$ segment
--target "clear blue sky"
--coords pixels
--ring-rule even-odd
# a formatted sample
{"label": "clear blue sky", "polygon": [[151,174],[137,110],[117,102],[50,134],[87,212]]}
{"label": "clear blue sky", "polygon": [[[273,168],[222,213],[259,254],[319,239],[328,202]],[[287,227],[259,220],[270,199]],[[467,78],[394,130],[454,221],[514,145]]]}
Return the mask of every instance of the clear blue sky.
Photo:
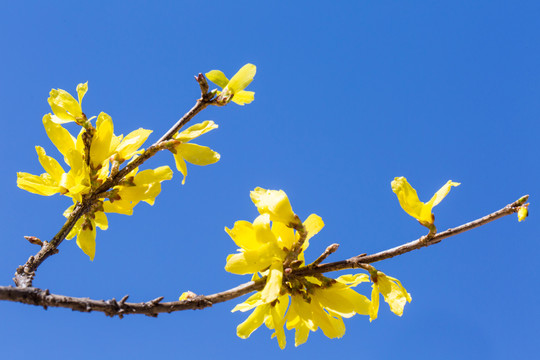
{"label": "clear blue sky", "polygon": [[[342,244],[330,261],[381,250],[418,238],[425,230],[401,210],[389,184],[395,176],[406,176],[425,201],[449,179],[462,183],[434,210],[440,231],[495,211],[525,194],[531,194],[531,216],[520,224],[514,215],[425,249],[377,264],[380,270],[401,280],[414,299],[400,319],[382,305],[379,319],[371,323],[362,316],[346,320],[347,332],[341,340],[329,340],[318,330],[303,347],[295,348],[291,332],[286,350],[282,352],[266,328],[259,329],[246,341],[235,336],[236,327],[247,315],[230,312],[237,300],[202,311],[190,311],[150,318],[132,315],[122,320],[61,309],[44,309],[15,303],[0,302],[0,347],[5,358],[129,358],[212,358],[225,354],[236,358],[361,357],[376,359],[535,358],[540,330],[538,255],[540,250],[537,214],[540,113],[540,4],[536,1],[427,1],[271,2],[236,1],[106,2],[44,2],[7,2],[0,13],[0,81],[2,177],[0,284],[9,286],[15,268],[38,250],[21,237],[26,234],[49,240],[63,224],[62,212],[70,205],[70,198],[37,196],[16,188],[16,171],[41,173],[34,146],[39,144],[55,155],[40,120],[50,109],[46,100],[51,87],[74,91],[77,83],[88,81],[90,87],[82,105],[89,116],[104,111],[112,116],[117,134],[143,127],[155,130],[148,142],[154,141],[193,105],[199,91],[192,75],[217,68],[229,75],[249,61],[259,68],[250,89],[256,92],[254,104],[242,107],[233,104],[204,111],[196,120],[215,120],[221,128],[196,140],[221,153],[221,162],[207,167],[190,166],[186,184],[182,186],[179,174],[165,184],[154,208],[141,203],[133,216],[110,215],[110,230],[97,232],[97,256],[92,264],[73,242],[63,242],[59,254],[47,260],[39,270],[34,285],[62,294],[103,299],[131,294],[130,301],[145,301],[162,295],[170,302],[188,289],[201,295],[220,291],[250,279],[224,272],[225,257],[236,248],[223,229],[238,220],[253,220],[257,214],[248,194],[256,186],[286,190],[296,212],[303,218],[315,212],[325,220],[326,228],[310,242],[312,260],[330,243]],[[149,166],[174,165],[171,154],[162,153],[150,162]]]}

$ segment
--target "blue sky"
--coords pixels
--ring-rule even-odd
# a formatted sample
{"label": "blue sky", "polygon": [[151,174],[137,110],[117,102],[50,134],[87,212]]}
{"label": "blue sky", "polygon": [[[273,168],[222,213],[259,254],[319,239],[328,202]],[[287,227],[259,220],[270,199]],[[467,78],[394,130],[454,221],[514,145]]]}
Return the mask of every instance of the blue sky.
{"label": "blue sky", "polygon": [[[196,141],[221,153],[220,163],[205,167],[190,166],[185,186],[178,173],[166,183],[154,206],[138,205],[133,216],[111,215],[109,231],[98,231],[96,259],[91,263],[73,242],[63,242],[59,253],[40,266],[34,285],[60,294],[105,299],[131,294],[130,301],[145,301],[162,295],[171,302],[187,289],[204,295],[227,289],[250,279],[224,272],[225,259],[236,247],[223,230],[238,220],[253,220],[258,213],[249,198],[249,191],[258,186],[287,191],[295,212],[303,218],[314,212],[324,219],[327,227],[311,241],[309,256],[314,259],[332,242],[342,245],[330,260],[379,251],[423,236],[424,228],[401,210],[389,184],[395,176],[406,176],[424,201],[449,179],[461,182],[435,210],[436,224],[441,231],[488,214],[529,193],[532,216],[520,224],[514,215],[422,250],[376,264],[380,270],[401,280],[414,299],[400,319],[382,305],[379,319],[373,322],[360,316],[347,320],[345,338],[329,341],[320,331],[311,334],[309,342],[295,349],[292,332],[286,350],[282,352],[266,328],[259,329],[246,341],[235,336],[236,327],[247,315],[230,312],[236,300],[202,311],[190,311],[150,318],[135,315],[121,320],[60,309],[43,309],[15,303],[0,302],[0,344],[7,358],[71,358],[210,358],[224,354],[261,359],[359,355],[372,359],[534,358],[540,321],[537,260],[540,249],[535,207],[537,197],[540,78],[539,3],[534,1],[370,2],[250,2],[246,1],[102,2],[83,3],[53,2],[4,5],[0,17],[2,55],[0,59],[1,151],[3,202],[0,211],[3,232],[0,256],[0,284],[9,286],[14,270],[39,249],[22,238],[26,234],[49,240],[63,224],[62,212],[71,204],[69,198],[36,196],[16,188],[16,171],[42,173],[33,146],[40,145],[55,155],[40,120],[50,109],[46,100],[51,87],[74,91],[78,83],[88,81],[90,87],[82,105],[88,116],[104,111],[113,117],[117,135],[142,127],[155,130],[148,142],[153,142],[193,105],[200,91],[192,76],[215,68],[230,74],[249,61],[259,68],[250,89],[257,93],[251,105],[206,109],[194,121],[213,120],[221,127]],[[174,165],[171,154],[160,153],[147,166]]]}

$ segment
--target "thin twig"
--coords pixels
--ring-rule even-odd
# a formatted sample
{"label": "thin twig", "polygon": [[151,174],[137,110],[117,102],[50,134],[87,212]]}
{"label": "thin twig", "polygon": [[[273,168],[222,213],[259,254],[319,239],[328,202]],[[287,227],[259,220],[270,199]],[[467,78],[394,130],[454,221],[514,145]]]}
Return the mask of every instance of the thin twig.
{"label": "thin twig", "polygon": [[308,266],[314,267],[317,266],[323,261],[330,255],[335,252],[339,248],[339,244],[336,244],[336,243],[327,247],[323,253],[312,263]]}
{"label": "thin twig", "polygon": [[[146,302],[136,303],[127,303],[127,294],[118,303],[115,299],[107,300],[94,300],[87,298],[79,298],[52,294],[47,290],[30,287],[14,287],[8,286],[0,287],[0,300],[4,300],[46,307],[61,307],[83,312],[98,311],[112,317],[117,316],[122,317],[127,314],[143,314],[154,317],[161,313],[169,313],[177,311],[192,309],[201,309],[236,298],[254,291],[261,290],[264,286],[266,277],[245,283],[228,290],[207,296],[201,295],[181,301],[169,302],[161,302],[162,297]],[[296,277],[317,274],[345,269],[360,268],[368,270],[372,267],[367,264],[391,258],[427,246],[436,244],[447,238],[481,226],[505,216],[516,213],[519,209],[528,199],[528,194],[513,203],[506,206],[500,210],[476,220],[454,228],[449,229],[426,239],[427,234],[419,239],[394,248],[370,255],[362,254],[343,261],[334,262],[312,267],[310,266],[292,270],[289,276]]]}
{"label": "thin twig", "polygon": [[171,139],[174,135],[179,130],[201,111],[211,104],[213,95],[207,91],[208,85],[203,75],[200,73],[196,79],[201,89],[201,98],[197,100],[196,104],[172,127],[155,143],[148,148],[139,156],[130,161],[126,166],[110,177],[92,193],[85,196],[82,202],[77,203],[70,215],[60,230],[53,238],[50,242],[43,244],[40,251],[25,263],[17,268],[13,280],[18,287],[31,287],[33,278],[38,267],[50,256],[58,252],[57,248],[64,240],[78,220],[84,215],[89,212],[96,201],[100,199],[101,195],[120,183],[123,178],[134,169],[142,164],[160,150],[164,149],[163,143]]}

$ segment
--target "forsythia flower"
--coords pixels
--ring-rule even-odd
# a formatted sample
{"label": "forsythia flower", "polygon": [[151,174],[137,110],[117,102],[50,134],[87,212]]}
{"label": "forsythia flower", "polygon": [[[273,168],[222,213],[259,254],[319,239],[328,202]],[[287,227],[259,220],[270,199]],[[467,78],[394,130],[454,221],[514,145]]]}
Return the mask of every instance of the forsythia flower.
{"label": "forsythia flower", "polygon": [[186,161],[196,165],[202,166],[216,163],[220,158],[219,154],[208,147],[195,144],[188,142],[191,140],[218,127],[213,121],[204,121],[203,123],[196,124],[181,132],[174,135],[173,139],[177,140],[178,142],[171,151],[173,152],[177,169],[183,174],[182,184],[184,184],[187,173]]}
{"label": "forsythia flower", "polygon": [[[55,115],[48,114],[43,117],[43,122],[47,135],[62,155],[70,169],[67,173],[56,159],[46,155],[45,150],[37,145],[36,149],[39,161],[46,172],[38,176],[21,172],[17,174],[17,184],[20,188],[36,194],[48,196],[58,193],[72,198],[75,204],[82,201],[84,196],[99,187],[110,175],[110,160],[120,163],[142,152],[139,148],[146,140],[151,130],[137,129],[126,136],[115,136],[113,123],[110,116],[103,112],[97,117],[95,129],[90,123],[91,119],[87,120],[79,105],[87,90],[87,84],[79,84],[77,90],[79,98],[78,102],[64,90],[52,90],[49,102]],[[161,189],[161,181],[172,179],[172,172],[168,166],[138,172],[137,167],[103,197],[109,201],[100,200],[93,204],[92,208],[78,220],[66,238],[70,239],[77,236],[77,245],[93,260],[95,253],[96,226],[106,231],[108,224],[105,212],[113,212],[131,215],[133,207],[141,201],[153,204]],[[75,120],[80,125],[84,124],[76,139],[60,124]],[[63,213],[67,218],[73,210],[74,204]]]}
{"label": "forsythia flower", "polygon": [[38,146],[36,148],[40,162],[46,172],[39,176],[21,172],[17,173],[17,184],[20,188],[36,194],[48,196],[58,193],[71,197],[78,201],[82,200],[81,196],[90,190],[90,181],[89,170],[83,158],[84,146],[82,142],[82,131],[76,139],[65,129],[60,125],[53,122],[50,114],[43,116],[43,123],[48,136],[53,143],[64,157],[64,161],[71,169],[66,173],[62,167],[54,158],[47,156],[44,149]]}
{"label": "forsythia flower", "polygon": [[316,287],[322,283],[314,278],[310,277],[306,279],[311,283],[312,290],[312,294],[294,295],[291,296],[291,305],[287,314],[287,329],[295,329],[295,347],[306,342],[310,331],[316,331],[319,327],[328,338],[339,338],[343,336],[345,332],[345,326],[342,318],[349,318],[357,314],[366,315],[369,313],[370,301],[364,296],[351,289],[360,283],[369,281],[368,275],[364,274],[359,274],[355,275],[343,275],[336,279],[336,281],[327,287]]}
{"label": "forsythia flower", "polygon": [[[109,200],[99,203],[97,209],[80,218],[65,239],[70,240],[77,235],[77,244],[83,251],[87,255],[93,260],[95,255],[95,248],[96,226],[103,230],[108,229],[108,221],[105,213],[118,213],[128,215],[132,215],[134,207],[141,201],[147,202],[148,204],[153,205],[157,196],[161,190],[161,182],[172,178],[172,170],[167,166],[163,166],[158,168],[144,170],[137,174],[138,167],[125,177],[129,183],[125,185],[119,185],[114,187]],[[64,212],[64,216],[68,217],[75,205],[73,205]]]}
{"label": "forsythia flower", "polygon": [[296,259],[298,267],[304,265],[304,252],[309,245],[309,239],[323,228],[324,224],[321,218],[314,214],[310,215],[303,224],[298,224],[298,217],[293,211],[287,196],[283,191],[267,190],[257,187],[251,194],[251,198],[261,214],[251,223],[244,221],[237,221],[232,229],[225,229],[236,244],[240,247],[239,252],[228,256],[225,270],[238,274],[253,274],[253,280],[258,279],[260,274],[266,277],[266,283],[263,289],[251,296],[243,303],[237,305],[232,311],[246,311],[255,309],[247,319],[237,327],[237,335],[242,338],[248,338],[250,334],[264,323],[269,329],[274,330],[272,337],[276,337],[281,348],[285,348],[286,340],[283,327],[285,323],[288,330],[295,329],[295,343],[297,347],[306,341],[310,331],[316,331],[319,327],[328,338],[340,338],[345,332],[345,326],[342,318],[349,318],[356,314],[369,315],[371,306],[371,300],[351,289],[361,283],[369,281],[368,275],[364,274],[342,276],[335,280],[320,276],[316,277],[310,276],[284,280],[284,272],[283,265],[288,259],[299,240],[304,240]]}
{"label": "forsythia flower", "polygon": [[86,116],[82,111],[81,104],[82,100],[88,89],[87,81],[86,83],[77,85],[78,101],[73,98],[74,97],[64,90],[60,89],[52,89],[50,93],[50,97],[48,98],[48,102],[54,114],[52,117],[52,121],[59,124],[66,123],[74,121],[80,125],[86,120]]}
{"label": "forsythia flower", "polygon": [[243,303],[237,305],[232,311],[240,311],[244,312],[255,308],[252,314],[242,323],[237,328],[237,335],[244,339],[264,323],[270,329],[275,331],[272,336],[277,338],[279,346],[283,349],[287,343],[283,327],[285,321],[287,330],[295,329],[295,346],[299,346],[307,341],[310,331],[316,331],[319,327],[328,338],[341,338],[345,332],[345,327],[342,317],[348,318],[358,314],[368,315],[370,306],[370,300],[350,288],[369,280],[365,273],[356,275],[344,275],[326,285],[314,277],[306,277],[305,283],[308,287],[292,293],[279,296],[276,300],[270,303],[265,302],[260,291],[250,297]]}
{"label": "forsythia flower", "polygon": [[429,202],[424,203],[419,200],[416,190],[408,183],[405,177],[397,177],[392,181],[391,186],[393,191],[397,196],[401,207],[411,216],[417,219],[424,226],[429,227],[433,225],[434,221],[434,217],[432,213],[432,208],[441,202],[449,192],[452,186],[459,186],[460,183],[449,181],[440,189],[434,195]]}
{"label": "forsythia flower", "polygon": [[[295,243],[299,238],[299,234],[287,226],[291,222],[286,217],[287,223],[274,221],[270,227],[272,215],[266,212],[268,208],[277,209],[286,209],[286,213],[295,217],[288,199],[284,191],[268,190],[257,188],[254,192],[267,194],[270,199],[263,202],[263,207],[258,209],[262,213],[252,224],[246,221],[237,221],[232,229],[224,228],[236,244],[241,248],[239,253],[228,256],[225,270],[237,274],[252,274],[268,271],[268,280],[262,292],[263,298],[266,302],[275,301],[281,288],[283,273],[283,262]],[[307,234],[302,248],[302,252],[307,248],[309,239],[320,231],[325,225],[319,216],[312,214],[306,220],[304,227]],[[256,206],[260,206],[260,198],[251,196]],[[299,260],[304,260],[302,255]]]}
{"label": "forsythia flower", "polygon": [[230,80],[224,75],[224,73],[218,70],[213,70],[205,74],[207,78],[218,86],[222,87],[222,92],[218,91],[218,103],[225,105],[231,100],[239,105],[250,104],[254,99],[254,92],[250,91],[243,91],[252,81],[256,73],[256,66],[248,63],[241,68]]}
{"label": "forsythia flower", "polygon": [[250,193],[250,195],[252,200],[261,214],[269,214],[270,220],[283,223],[288,226],[298,224],[300,221],[293,211],[287,196],[284,191],[268,190],[258,187]]}
{"label": "forsythia flower", "polygon": [[528,215],[528,206],[526,206],[527,204],[525,206],[521,206],[518,211],[518,221],[520,222],[526,219]]}
{"label": "forsythia flower", "polygon": [[378,317],[379,301],[379,294],[382,294],[385,300],[389,305],[392,312],[399,316],[403,314],[404,307],[407,301],[410,303],[412,299],[410,295],[396,278],[390,277],[379,271],[377,271],[376,276],[372,276],[373,283],[372,286],[372,295],[371,304],[369,308],[370,322]]}
{"label": "forsythia flower", "polygon": [[278,298],[273,303],[266,303],[261,300],[261,293],[258,292],[249,298],[243,303],[237,305],[232,311],[237,311],[239,310],[244,312],[256,308],[244,322],[237,326],[237,334],[240,338],[245,339],[249,337],[253,331],[254,331],[264,323],[268,328],[275,331],[272,336],[277,338],[280,348],[283,349],[286,344],[286,339],[284,330],[285,318],[284,319],[289,303],[289,296],[285,295]]}

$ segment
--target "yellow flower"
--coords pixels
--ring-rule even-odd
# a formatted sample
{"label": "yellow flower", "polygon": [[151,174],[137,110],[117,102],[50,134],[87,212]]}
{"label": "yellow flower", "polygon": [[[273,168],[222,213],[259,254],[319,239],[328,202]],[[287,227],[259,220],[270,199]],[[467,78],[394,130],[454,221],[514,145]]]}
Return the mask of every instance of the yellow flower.
{"label": "yellow flower", "polygon": [[373,283],[372,286],[372,294],[371,303],[369,308],[370,322],[378,317],[379,301],[379,294],[382,294],[385,300],[389,305],[392,312],[399,316],[402,316],[404,307],[407,301],[410,303],[412,299],[410,295],[396,278],[390,277],[379,271],[377,271],[376,276],[372,276]]}
{"label": "yellow flower", "polygon": [[240,338],[245,339],[249,337],[253,332],[264,323],[270,330],[275,330],[272,336],[277,338],[280,348],[284,350],[286,343],[286,339],[284,330],[285,316],[289,302],[289,296],[285,295],[278,298],[273,303],[264,303],[261,299],[261,292],[257,292],[249,298],[243,303],[236,306],[232,311],[240,311],[244,312],[255,308],[255,309],[246,320],[237,327],[237,334]]}
{"label": "yellow flower", "polygon": [[23,189],[36,194],[48,196],[56,193],[60,193],[73,198],[78,201],[82,200],[82,195],[86,193],[90,190],[90,181],[89,170],[83,158],[84,147],[82,141],[82,130],[77,139],[76,139],[65,129],[59,124],[52,121],[52,117],[49,113],[43,117],[44,127],[50,139],[64,157],[64,161],[71,169],[66,173],[59,163],[53,158],[46,155],[45,150],[38,146],[36,149],[39,160],[46,172],[39,176],[21,172],[17,174],[17,186]]}
{"label": "yellow flower", "polygon": [[74,97],[64,90],[60,89],[52,89],[50,93],[50,97],[48,98],[48,102],[54,114],[52,120],[56,123],[60,124],[74,121],[79,124],[81,124],[86,121],[86,116],[82,111],[81,104],[84,96],[88,88],[87,82],[77,86],[78,101],[73,98]]}
{"label": "yellow flower", "polygon": [[[260,273],[268,278],[262,293],[262,299],[267,303],[274,301],[278,296],[282,288],[283,270],[283,262],[294,245],[299,239],[299,234],[279,221],[273,221],[271,226],[271,215],[263,212],[252,224],[246,221],[237,221],[232,229],[225,228],[225,230],[236,244],[240,247],[239,252],[228,256],[225,271],[237,274],[253,274]],[[303,253],[309,245],[309,239],[320,231],[324,225],[323,220],[318,216],[312,213],[304,223],[304,227],[307,234],[298,259],[303,262],[304,258]],[[285,193],[281,191],[285,198]]]}
{"label": "yellow flower", "polygon": [[295,329],[295,346],[299,346],[307,340],[310,331],[316,331],[319,327],[328,338],[338,338],[343,336],[345,332],[345,327],[342,317],[348,318],[358,314],[368,314],[370,301],[364,296],[359,294],[350,288],[368,280],[368,276],[364,274],[341,276],[329,285],[321,286],[322,282],[312,277],[305,278],[309,288],[300,289],[291,294],[287,293],[279,296],[276,300],[270,303],[265,302],[262,292],[258,292],[251,296],[244,302],[236,306],[232,311],[247,311],[255,309],[251,315],[237,328],[237,336],[246,339],[250,334],[264,323],[270,329],[276,330],[271,337],[277,337],[280,348],[285,348],[286,340],[283,325],[286,321],[287,330]]}
{"label": "yellow flower", "polygon": [[441,202],[449,192],[452,186],[459,186],[460,183],[449,181],[440,189],[434,195],[429,202],[424,203],[419,200],[416,190],[408,183],[405,177],[397,177],[392,181],[391,186],[393,191],[397,196],[401,207],[411,216],[417,219],[424,226],[429,227],[433,225],[434,219],[432,212],[432,208]]}
{"label": "yellow flower", "polygon": [[218,70],[213,70],[205,74],[208,79],[223,89],[217,92],[218,96],[217,99],[218,103],[222,105],[226,104],[231,100],[239,105],[250,104],[254,99],[254,92],[250,91],[243,91],[252,81],[256,72],[256,66],[248,63],[241,68],[230,80],[224,75],[224,73]]}
{"label": "yellow flower", "polygon": [[140,128],[130,133],[124,139],[123,135],[117,136],[114,135],[114,126],[111,117],[107,114],[103,112],[99,114],[96,123],[96,130],[92,138],[90,150],[90,158],[93,168],[98,169],[102,166],[106,166],[103,163],[113,157],[117,161],[122,162],[129,159],[135,155],[144,152],[139,148],[153,131]]}
{"label": "yellow flower", "polygon": [[[90,260],[93,261],[95,256],[96,240],[95,242],[96,234],[96,226],[103,230],[107,230],[108,226],[108,221],[104,212],[100,211],[96,211],[85,215],[79,219],[66,237],[67,240],[71,240],[75,236],[77,237],[76,242],[79,247],[85,254],[89,256]],[[64,211],[64,215],[67,217],[73,208],[73,206]]]}
{"label": "yellow flower", "polygon": [[[153,205],[157,196],[161,190],[161,181],[172,179],[172,170],[167,166],[163,166],[158,168],[145,170],[137,174],[138,168],[134,169],[131,173],[126,176],[127,182],[120,185],[115,186],[112,191],[115,200],[102,201],[93,211],[80,218],[67,236],[67,240],[77,237],[77,244],[90,259],[94,260],[96,244],[95,240],[96,236],[96,226],[103,230],[108,229],[108,221],[105,213],[117,213],[129,215],[133,214],[133,208],[141,201],[147,202],[148,204]],[[64,216],[68,217],[73,210],[75,205],[73,205],[64,211]]]}
{"label": "yellow flower", "polygon": [[139,150],[140,146],[146,141],[148,137],[152,132],[152,130],[148,130],[141,128],[133,131],[126,136],[122,140],[122,136],[118,137],[121,141],[116,148],[116,152],[115,159],[121,163],[132,158],[135,155],[143,152],[143,150]]}
{"label": "yellow flower", "polygon": [[249,193],[260,214],[269,214],[271,220],[273,221],[280,222],[290,227],[301,223],[298,217],[293,211],[287,196],[283,190],[268,190],[258,187]]}
{"label": "yellow flower", "polygon": [[521,206],[518,211],[518,221],[520,222],[524,220],[528,217],[528,204],[524,205],[526,206]]}
{"label": "yellow flower", "polygon": [[187,174],[187,167],[185,161],[201,166],[212,164],[220,160],[220,154],[207,147],[191,143],[188,142],[197,137],[218,127],[213,121],[206,121],[196,124],[181,132],[174,135],[174,139],[180,142],[174,146],[173,152],[177,169],[179,171],[184,175],[182,182],[184,185]]}
{"label": "yellow flower", "polygon": [[110,200],[103,203],[104,212],[132,215],[133,209],[141,200],[153,206],[156,196],[161,192],[161,182],[172,179],[173,173],[171,169],[167,166],[162,166],[155,169],[148,169],[138,173],[138,167],[126,176],[130,184],[123,184],[115,186],[112,191],[116,194]]}
{"label": "yellow flower", "polygon": [[[328,338],[339,338],[343,336],[345,332],[345,327],[342,317],[349,318],[356,314],[367,315],[369,312],[370,302],[365,296],[358,293],[351,288],[363,282],[369,281],[369,277],[365,274],[359,274],[355,275],[344,275],[335,280],[337,281],[328,287],[313,287],[312,293],[308,295],[308,302],[305,295],[291,295],[291,304],[287,315],[287,330],[295,329],[295,347],[307,342],[309,331],[316,331],[319,327]],[[321,284],[314,278],[307,278],[315,283],[311,285]]]}

